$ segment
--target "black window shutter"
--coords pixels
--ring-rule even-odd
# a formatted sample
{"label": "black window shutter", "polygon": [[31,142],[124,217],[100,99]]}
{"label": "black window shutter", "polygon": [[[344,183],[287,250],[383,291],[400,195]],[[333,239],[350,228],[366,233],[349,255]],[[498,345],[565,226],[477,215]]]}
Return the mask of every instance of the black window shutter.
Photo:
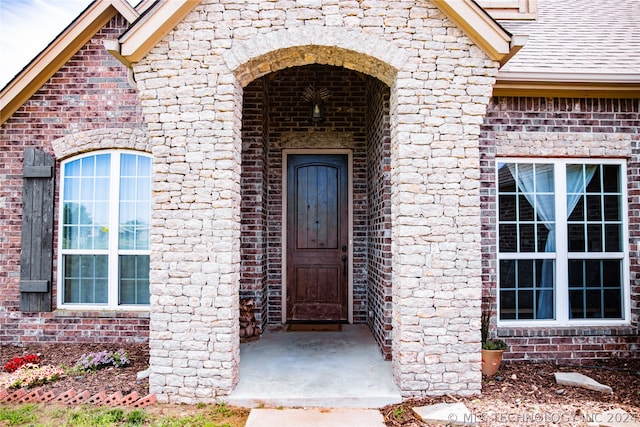
{"label": "black window shutter", "polygon": [[54,171],[55,161],[53,157],[42,151],[32,148],[26,148],[24,154],[22,224],[20,270],[20,311],[25,312],[47,312],[52,310],[52,268],[53,246],[54,192]]}

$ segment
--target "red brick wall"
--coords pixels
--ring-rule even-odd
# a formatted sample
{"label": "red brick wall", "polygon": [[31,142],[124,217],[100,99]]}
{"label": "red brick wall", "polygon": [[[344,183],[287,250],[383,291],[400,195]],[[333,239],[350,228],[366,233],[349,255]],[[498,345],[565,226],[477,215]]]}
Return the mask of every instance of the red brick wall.
{"label": "red brick wall", "polygon": [[[483,266],[483,305],[492,305],[494,316],[491,333],[507,342],[510,350],[504,354],[506,360],[560,360],[566,363],[580,363],[590,359],[615,357],[640,357],[639,330],[640,308],[640,146],[640,100],[598,99],[566,99],[497,97],[490,103],[481,136],[481,191]],[[628,189],[630,250],[631,326],[623,327],[515,328],[496,328],[495,321],[496,283],[496,212],[495,165],[496,151],[495,132],[619,133],[628,134],[632,141],[631,156],[628,160]]]}
{"label": "red brick wall", "polygon": [[[270,257],[269,261],[270,319],[280,319],[282,309],[276,301],[280,301],[281,261],[281,211],[282,153],[281,140],[288,132],[332,132],[352,134],[353,162],[353,209],[354,221],[353,254],[354,323],[365,323],[367,314],[366,287],[366,222],[367,202],[366,188],[365,91],[365,83],[357,73],[338,67],[317,65],[286,69],[279,72],[269,81],[269,166],[270,174],[269,217],[270,232],[269,239]],[[301,98],[308,85],[313,85],[317,88],[327,88],[331,94],[325,105],[325,121],[321,123],[308,123],[308,103]]]}
{"label": "red brick wall", "polygon": [[[389,163],[389,88],[374,79],[365,78],[354,72],[337,67],[313,65],[284,70],[249,84],[244,91],[243,124],[243,173],[242,264],[241,297],[254,297],[258,300],[257,317],[267,315],[262,321],[277,325],[282,319],[281,254],[282,213],[282,140],[291,133],[350,134],[348,144],[331,147],[353,148],[354,245],[353,276],[354,298],[354,323],[369,323],[384,352],[390,356],[391,341],[390,214]],[[326,88],[332,93],[325,106],[325,121],[321,123],[308,123],[308,106],[301,96],[310,83],[317,88]],[[369,319],[369,311],[375,314]]]}
{"label": "red brick wall", "polygon": [[241,208],[241,262],[240,299],[253,298],[256,303],[255,314],[257,323],[262,331],[265,327],[268,319],[267,308],[267,211],[268,187],[266,179],[268,174],[266,153],[267,149],[266,145],[268,125],[266,103],[266,79],[258,79],[244,89],[243,104],[242,159],[241,186],[242,197]]}
{"label": "red brick wall", "polygon": [[[19,313],[19,291],[22,178],[22,160],[24,147],[37,147],[53,155],[51,142],[61,137],[83,131],[105,128],[144,127],[136,93],[129,85],[126,68],[104,49],[101,40],[117,38],[127,26],[126,21],[119,16],[113,19],[82,48],[5,123],[0,131],[0,163],[4,166],[0,170],[0,200],[2,204],[0,214],[0,343],[19,342],[95,342],[107,340],[114,341],[145,341],[148,336],[148,313],[107,313],[101,316],[96,313]],[[56,286],[54,273],[54,305]]]}
{"label": "red brick wall", "polygon": [[368,320],[369,325],[386,358],[390,360],[392,341],[391,333],[392,325],[391,230],[390,151],[389,106],[389,88],[379,81],[370,78],[367,92],[368,120],[367,136],[368,140],[368,192],[369,202],[368,271],[369,312],[373,314]]}

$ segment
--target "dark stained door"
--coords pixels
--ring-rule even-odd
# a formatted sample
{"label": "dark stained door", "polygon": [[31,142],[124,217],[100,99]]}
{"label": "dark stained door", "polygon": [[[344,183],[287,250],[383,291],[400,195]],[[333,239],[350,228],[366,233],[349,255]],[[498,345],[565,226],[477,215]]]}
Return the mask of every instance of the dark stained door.
{"label": "dark stained door", "polygon": [[287,298],[286,305],[287,321],[348,321],[348,178],[347,155],[289,155],[287,169],[288,184],[287,199]]}

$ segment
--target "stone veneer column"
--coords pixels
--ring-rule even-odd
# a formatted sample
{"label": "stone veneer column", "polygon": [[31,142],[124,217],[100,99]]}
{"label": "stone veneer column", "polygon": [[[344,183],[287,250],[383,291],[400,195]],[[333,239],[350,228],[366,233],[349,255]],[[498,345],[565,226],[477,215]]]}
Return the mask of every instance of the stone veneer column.
{"label": "stone veneer column", "polygon": [[455,36],[458,30],[443,24],[447,49],[434,62],[424,58],[413,65],[414,69],[400,72],[392,90],[391,115],[392,244],[393,264],[393,353],[394,375],[404,397],[447,394],[471,395],[481,392],[480,354],[481,253],[478,138],[494,80],[495,64],[486,60],[481,52]]}
{"label": "stone veneer column", "polygon": [[315,63],[341,66],[371,75],[391,86],[391,150],[393,289],[393,374],[405,397],[452,393],[466,395],[480,392],[480,312],[481,292],[478,136],[497,67],[429,2],[354,2],[337,3],[327,0],[285,2],[234,0],[204,1],[135,67],[154,163],[154,205],[152,229],[150,349],[150,390],[162,401],[190,403],[212,401],[232,390],[239,376],[238,304],[240,252],[240,172],[242,88],[256,78],[287,67]]}
{"label": "stone veneer column", "polygon": [[169,57],[190,57],[198,51],[186,41],[177,40],[185,37],[196,45],[193,31],[174,35],[174,40],[155,49],[150,61],[136,65],[141,101],[149,130],[149,140],[154,158],[154,167],[150,289],[151,293],[150,337],[150,392],[156,394],[161,402],[181,403],[212,402],[219,396],[230,392],[237,384],[239,367],[238,306],[240,251],[240,140],[241,90],[234,76],[224,69],[206,68],[196,61],[186,65]]}

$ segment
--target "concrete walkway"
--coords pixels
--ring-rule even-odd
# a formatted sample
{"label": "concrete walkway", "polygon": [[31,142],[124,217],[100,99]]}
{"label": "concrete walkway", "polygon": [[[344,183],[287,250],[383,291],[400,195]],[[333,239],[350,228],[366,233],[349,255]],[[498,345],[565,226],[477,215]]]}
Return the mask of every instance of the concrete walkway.
{"label": "concrete walkway", "polygon": [[373,409],[343,409],[253,409],[250,414],[246,423],[245,427],[385,427],[384,418],[380,411]]}
{"label": "concrete walkway", "polygon": [[367,325],[344,325],[341,332],[299,332],[265,331],[258,341],[241,344],[240,380],[235,390],[223,400],[232,405],[248,407],[312,407],[335,408],[377,408],[393,403],[401,402],[402,398],[392,379],[391,362],[385,361]]}

